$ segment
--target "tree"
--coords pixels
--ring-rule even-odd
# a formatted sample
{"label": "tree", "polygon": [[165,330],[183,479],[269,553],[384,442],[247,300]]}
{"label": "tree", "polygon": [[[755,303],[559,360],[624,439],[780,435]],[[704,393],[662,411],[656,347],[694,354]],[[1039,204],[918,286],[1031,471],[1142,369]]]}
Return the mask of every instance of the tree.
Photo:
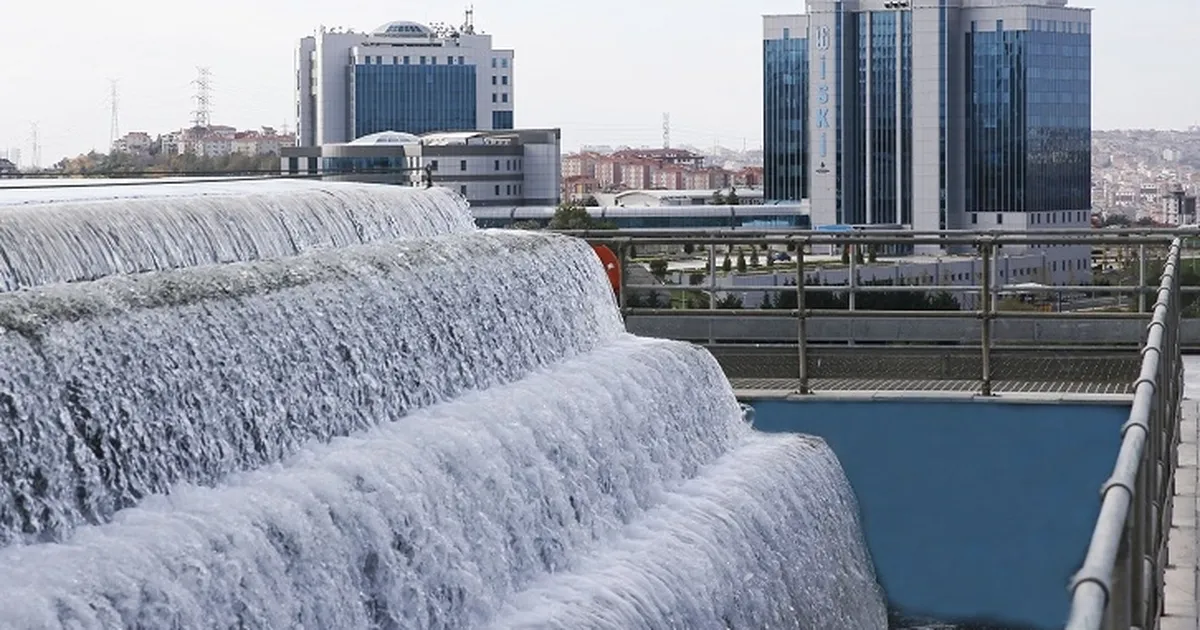
{"label": "tree", "polygon": [[745,273],[747,269],[747,262],[744,254],[739,252],[737,263],[737,269],[739,273]]}
{"label": "tree", "polygon": [[718,191],[714,191],[713,195],[710,201],[710,205],[728,205],[725,197],[720,190],[716,190]]}
{"label": "tree", "polygon": [[873,244],[868,246],[868,261],[871,263],[877,263],[877,246]]}
{"label": "tree", "polygon": [[591,216],[584,207],[573,203],[563,203],[557,208],[549,226],[551,230],[584,230],[595,229],[595,222]]}
{"label": "tree", "polygon": [[731,187],[729,194],[724,197],[725,205],[729,205],[733,206],[740,205],[740,200],[736,193],[736,189]]}
{"label": "tree", "polygon": [[664,279],[668,272],[668,262],[662,258],[657,258],[659,259],[652,260],[649,265],[651,273],[660,281]]}
{"label": "tree", "polygon": [[704,283],[707,278],[707,274],[698,272],[694,272],[689,275],[689,284],[692,286],[698,286]]}
{"label": "tree", "polygon": [[768,268],[773,268],[775,265],[775,259],[773,255],[769,253],[766,257],[766,264]]}
{"label": "tree", "polygon": [[583,200],[582,205],[586,207],[598,207],[600,206],[599,202],[594,195],[589,195]]}
{"label": "tree", "polygon": [[538,222],[530,220],[523,220],[521,221],[516,221],[508,226],[509,229],[518,230],[540,230],[541,226]]}
{"label": "tree", "polygon": [[694,244],[690,243],[686,243],[683,247],[684,253],[690,255],[695,252],[695,248]]}
{"label": "tree", "polygon": [[856,264],[860,265],[864,264],[864,259],[862,249],[860,246],[854,246],[854,252],[855,260]]}
{"label": "tree", "polygon": [[760,265],[760,261],[758,251],[756,248],[752,248],[749,261],[751,267],[758,268]]}
{"label": "tree", "polygon": [[850,255],[848,246],[843,246],[841,253],[841,260],[842,264],[850,264]]}
{"label": "tree", "polygon": [[739,296],[732,294],[727,294],[716,302],[718,309],[728,309],[732,310],[741,309],[743,306],[743,301]]}
{"label": "tree", "polygon": [[732,268],[732,262],[730,257],[728,253],[725,254],[722,265],[722,270],[727,274],[731,272]]}

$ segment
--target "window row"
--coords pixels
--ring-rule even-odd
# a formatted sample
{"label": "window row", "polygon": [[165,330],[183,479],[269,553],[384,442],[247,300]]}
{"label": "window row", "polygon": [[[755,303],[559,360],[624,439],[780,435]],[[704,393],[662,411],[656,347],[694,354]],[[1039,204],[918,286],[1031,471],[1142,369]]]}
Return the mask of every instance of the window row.
{"label": "window row", "polygon": [[[374,56],[368,55],[363,58],[364,65],[384,65],[385,56],[379,55]],[[392,57],[392,65],[412,65],[412,61],[413,57],[408,55],[400,56],[396,55]],[[422,55],[418,57],[418,65],[438,65],[439,57]],[[466,65],[464,56],[447,56],[445,65]]]}

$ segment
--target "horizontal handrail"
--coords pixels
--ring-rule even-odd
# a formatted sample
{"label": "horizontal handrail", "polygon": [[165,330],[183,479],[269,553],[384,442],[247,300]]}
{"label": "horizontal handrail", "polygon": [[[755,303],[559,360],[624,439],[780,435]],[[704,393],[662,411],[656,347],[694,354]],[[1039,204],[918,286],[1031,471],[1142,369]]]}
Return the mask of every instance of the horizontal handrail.
{"label": "horizontal handrail", "polygon": [[[1177,378],[1179,355],[1177,332],[1179,310],[1177,269],[1180,261],[1182,242],[1173,243],[1162,278],[1143,350],[1143,364],[1135,385],[1134,397],[1114,471],[1103,489],[1101,509],[1083,565],[1071,582],[1072,601],[1067,630],[1099,630],[1103,627],[1155,627],[1161,595],[1161,577],[1164,567],[1159,564],[1165,534],[1161,514],[1154,514],[1163,504],[1154,505],[1162,489],[1171,485],[1159,480],[1157,472],[1165,467],[1168,480],[1173,472],[1173,459],[1170,455],[1171,441],[1159,439],[1174,432],[1179,401],[1171,380]],[[1143,576],[1148,574],[1153,584],[1143,584]]]}
{"label": "horizontal handrail", "polygon": [[[784,231],[575,232],[593,241],[616,246],[621,267],[618,295],[622,313],[628,317],[670,317],[733,321],[794,320],[799,394],[811,394],[809,323],[827,319],[916,320],[978,320],[976,340],[955,347],[980,353],[980,374],[962,376],[979,382],[981,395],[992,396],[992,355],[1011,346],[996,343],[996,324],[1006,321],[1148,321],[1141,372],[1133,388],[1133,402],[1111,478],[1103,490],[1099,515],[1083,564],[1070,584],[1071,609],[1068,630],[1097,630],[1104,628],[1153,627],[1162,602],[1166,531],[1169,526],[1169,489],[1175,465],[1170,453],[1177,438],[1178,407],[1182,390],[1179,329],[1185,294],[1196,295],[1200,287],[1181,287],[1184,243],[1200,237],[1200,228],[1179,229],[1083,230],[1046,230],[1034,232],[866,232],[832,233]],[[1004,247],[1036,244],[1079,246],[1113,245],[1134,251],[1116,257],[1131,262],[1134,285],[1026,285],[1006,283],[997,264]],[[864,283],[861,276],[863,246],[901,243],[975,247],[979,270],[970,270],[972,284],[946,285],[938,273],[928,274],[937,285]],[[705,274],[707,281],[699,285],[646,285],[629,283],[630,248],[645,245],[703,245],[709,264],[679,273]],[[728,245],[789,246],[796,260],[781,261],[772,272],[787,279],[787,285],[718,285],[716,248]],[[1131,312],[1006,310],[997,298],[1014,293],[1131,296]],[[882,293],[943,293],[977,298],[959,310],[863,310],[858,299]],[[849,269],[844,285],[809,284],[809,273],[819,269],[808,259],[811,245],[852,247],[839,271]],[[752,292],[795,296],[793,308],[766,309],[720,308],[717,295]],[[691,293],[685,309],[643,308],[629,303],[633,292]],[[835,293],[846,300],[843,308],[811,308],[810,297]],[[1150,255],[1164,261],[1158,288],[1147,286]],[[708,326],[709,344],[715,345],[714,326]],[[694,300],[707,301],[707,308],[693,308]]]}

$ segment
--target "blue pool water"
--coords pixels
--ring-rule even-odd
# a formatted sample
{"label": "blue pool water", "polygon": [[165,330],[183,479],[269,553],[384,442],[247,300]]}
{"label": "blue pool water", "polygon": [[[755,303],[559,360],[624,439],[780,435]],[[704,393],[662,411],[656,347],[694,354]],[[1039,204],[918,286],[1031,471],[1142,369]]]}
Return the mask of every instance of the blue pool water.
{"label": "blue pool water", "polygon": [[891,606],[905,614],[941,620],[985,620],[1008,627],[1061,628],[1068,612],[1067,581],[1081,563],[1099,506],[1099,489],[1111,471],[1129,406],[1116,404],[1017,404],[933,401],[806,401],[755,403],[757,429],[769,432],[802,432],[824,437],[838,456],[858,497],[868,545]]}

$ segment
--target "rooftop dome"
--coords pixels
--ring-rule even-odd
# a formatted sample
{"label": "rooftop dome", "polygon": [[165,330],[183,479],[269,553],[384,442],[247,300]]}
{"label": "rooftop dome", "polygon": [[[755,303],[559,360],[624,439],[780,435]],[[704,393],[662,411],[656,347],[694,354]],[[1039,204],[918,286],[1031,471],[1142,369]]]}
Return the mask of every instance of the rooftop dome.
{"label": "rooftop dome", "polygon": [[415,22],[405,21],[395,21],[383,25],[377,28],[372,34],[379,37],[402,38],[424,38],[434,35],[433,31],[427,26]]}
{"label": "rooftop dome", "polygon": [[348,143],[352,145],[379,145],[410,144],[419,142],[420,139],[414,135],[406,133],[391,131],[384,131],[361,137]]}

